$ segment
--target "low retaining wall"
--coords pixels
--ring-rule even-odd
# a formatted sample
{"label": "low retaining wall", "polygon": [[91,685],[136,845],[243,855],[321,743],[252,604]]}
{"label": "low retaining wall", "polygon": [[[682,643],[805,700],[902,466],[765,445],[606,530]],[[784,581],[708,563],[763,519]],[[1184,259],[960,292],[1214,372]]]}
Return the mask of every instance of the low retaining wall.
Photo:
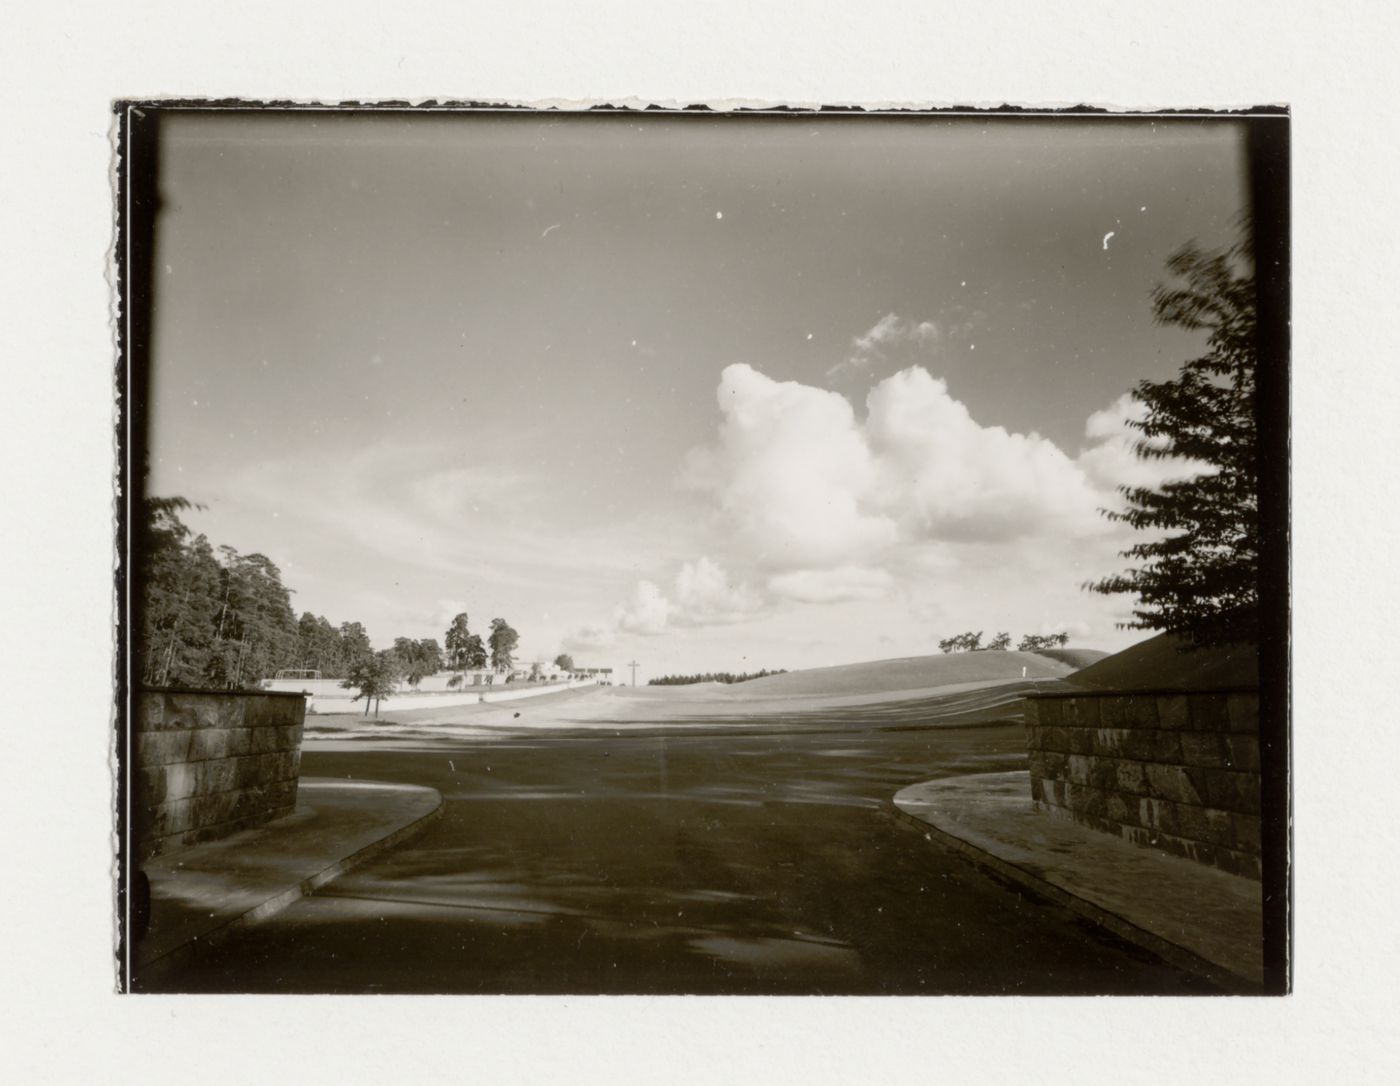
{"label": "low retaining wall", "polygon": [[[572,682],[547,685],[534,685],[523,683],[502,684],[491,687],[471,687],[448,693],[397,693],[379,704],[379,714],[427,709],[441,709],[469,705],[510,701],[594,685],[595,680],[580,680]],[[353,701],[353,692],[342,690],[338,696],[313,695],[308,700],[308,711],[314,714],[353,713],[364,714],[365,705],[363,700]]]}
{"label": "low retaining wall", "polygon": [[292,812],[296,801],[305,700],[300,694],[261,692],[201,692],[154,689],[138,692],[132,726],[133,852],[138,861],[172,847],[217,838]]}
{"label": "low retaining wall", "polygon": [[1031,695],[1027,700],[1026,720],[1033,801],[1053,814],[1249,878],[1260,879],[1260,788],[1257,689],[1201,691],[1078,692]]}

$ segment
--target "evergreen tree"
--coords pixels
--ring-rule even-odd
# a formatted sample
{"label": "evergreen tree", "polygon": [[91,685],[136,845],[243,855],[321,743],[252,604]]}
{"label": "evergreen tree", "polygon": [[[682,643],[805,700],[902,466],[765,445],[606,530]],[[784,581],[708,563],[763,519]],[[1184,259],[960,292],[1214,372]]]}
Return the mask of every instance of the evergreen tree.
{"label": "evergreen tree", "polygon": [[480,636],[476,634],[469,634],[465,651],[465,668],[473,670],[485,670],[488,666],[488,656],[485,644]]}
{"label": "evergreen tree", "polygon": [[339,674],[348,677],[374,655],[368,636],[362,624],[358,622],[341,623],[339,630],[337,652]]}
{"label": "evergreen tree", "polygon": [[469,616],[465,611],[457,614],[445,634],[445,648],[448,665],[452,670],[463,670],[473,666],[469,661],[469,654],[471,634],[468,626]]}
{"label": "evergreen tree", "polygon": [[1190,647],[1256,639],[1257,633],[1259,547],[1255,284],[1246,241],[1222,252],[1208,252],[1188,244],[1167,263],[1175,284],[1159,286],[1152,297],[1157,322],[1210,333],[1205,354],[1186,363],[1173,380],[1138,383],[1134,395],[1147,406],[1145,419],[1132,423],[1142,434],[1135,451],[1146,460],[1179,457],[1209,465],[1204,472],[1155,487],[1122,487],[1126,511],[1105,511],[1106,517],[1155,534],[1120,553],[1139,566],[1085,586],[1103,594],[1127,593],[1138,597],[1128,628],[1163,630],[1178,636]]}
{"label": "evergreen tree", "polygon": [[336,628],[325,618],[307,612],[302,615],[298,624],[297,655],[296,668],[304,670],[319,670],[324,678],[343,678],[339,649],[339,639]]}
{"label": "evergreen tree", "polygon": [[442,667],[442,652],[435,639],[416,640],[404,637],[395,638],[393,651],[399,662],[406,681],[412,686],[417,687],[422,678],[436,673]]}
{"label": "evergreen tree", "polygon": [[514,664],[514,652],[518,644],[519,635],[503,618],[494,618],[491,623],[491,631],[489,639],[490,649],[490,665],[497,670],[509,670]]}

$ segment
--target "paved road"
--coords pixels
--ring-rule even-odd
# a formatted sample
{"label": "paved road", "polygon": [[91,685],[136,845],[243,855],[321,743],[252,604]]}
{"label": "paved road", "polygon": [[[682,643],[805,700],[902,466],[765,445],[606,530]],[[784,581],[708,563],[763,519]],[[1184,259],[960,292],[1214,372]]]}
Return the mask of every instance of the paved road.
{"label": "paved road", "polygon": [[441,790],[447,802],[443,819],[398,851],[345,877],[204,957],[173,983],[182,991],[310,992],[839,994],[1188,993],[1210,988],[1059,907],[995,878],[886,816],[879,804],[908,783],[937,776],[1023,768],[1025,734],[1019,725],[951,729],[841,725],[827,717],[690,733],[555,731],[502,738],[417,741],[407,750],[306,748],[305,773],[426,784]]}

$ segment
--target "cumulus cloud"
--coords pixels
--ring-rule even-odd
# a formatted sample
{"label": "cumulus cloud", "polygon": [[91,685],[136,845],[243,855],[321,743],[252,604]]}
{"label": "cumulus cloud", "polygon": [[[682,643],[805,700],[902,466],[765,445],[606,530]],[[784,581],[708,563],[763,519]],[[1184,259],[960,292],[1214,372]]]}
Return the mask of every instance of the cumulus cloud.
{"label": "cumulus cloud", "polygon": [[618,608],[615,617],[615,626],[623,632],[647,635],[660,633],[666,628],[673,606],[654,582],[644,580],[638,583],[631,598]]}
{"label": "cumulus cloud", "polygon": [[849,401],[838,393],[793,382],[777,382],[741,363],[724,370],[717,394],[722,417],[715,444],[693,455],[687,481],[714,495],[753,560],[773,573],[872,566],[897,546],[927,542],[1007,541],[1030,536],[1080,536],[1103,531],[1097,511],[1104,498],[1081,467],[1047,438],[979,424],[945,384],[921,367],[911,367],[881,381],[868,395],[866,419],[859,421]]}
{"label": "cumulus cloud", "polygon": [[1101,490],[1114,491],[1118,486],[1151,487],[1215,470],[1211,465],[1182,458],[1143,459],[1134,450],[1144,436],[1129,424],[1142,421],[1146,416],[1147,406],[1130,392],[1123,395],[1107,407],[1091,414],[1086,422],[1085,436],[1092,443],[1080,452],[1077,461],[1093,484]]}
{"label": "cumulus cloud", "polygon": [[697,561],[685,564],[677,574],[674,591],[673,620],[679,624],[697,626],[727,624],[744,620],[760,609],[763,604],[758,594],[746,585],[733,583],[718,564],[702,556]]}
{"label": "cumulus cloud", "polygon": [[725,368],[716,394],[722,417],[717,444],[692,454],[685,477],[691,485],[711,492],[761,563],[789,568],[826,567],[846,563],[854,556],[874,553],[895,540],[898,528],[891,517],[867,507],[864,499],[876,485],[879,469],[848,400],[840,394],[794,382],[777,382],[742,363]]}
{"label": "cumulus cloud", "polygon": [[698,627],[733,624],[755,616],[765,605],[759,593],[747,585],[734,582],[717,563],[703,556],[697,560],[683,564],[677,573],[669,594],[653,581],[639,580],[630,596],[615,608],[610,620],[583,627],[566,640],[566,646],[575,649],[607,647],[615,643],[620,634],[654,636],[675,628]]}
{"label": "cumulus cloud", "polygon": [[587,624],[561,640],[562,650],[570,652],[590,651],[609,648],[616,644],[617,636],[615,627],[608,623],[599,622]]}
{"label": "cumulus cloud", "polygon": [[1050,531],[1074,534],[1095,522],[1098,499],[1080,469],[1052,442],[1035,433],[1017,435],[999,426],[982,426],[972,418],[966,406],[951,396],[944,380],[932,377],[924,368],[914,366],[884,380],[869,393],[865,436],[879,466],[877,486],[868,499],[876,507],[899,512],[903,539],[1002,541]]}
{"label": "cumulus cloud", "polygon": [[[1099,509],[1115,504],[1118,485],[1152,485],[1202,468],[1179,461],[1143,461],[1132,452],[1144,406],[1129,395],[1088,416],[1085,446],[1073,457],[1038,432],[1018,433],[977,421],[943,381],[918,365],[880,380],[866,395],[863,418],[840,393],[791,381],[777,382],[745,363],[725,368],[716,391],[720,418],[715,440],[689,455],[682,482],[711,496],[732,530],[732,561],[749,576],[736,579],[707,557],[684,564],[669,589],[645,580],[588,639],[595,645],[624,634],[651,636],[684,628],[741,622],[778,612],[787,604],[827,604],[889,597],[902,586],[961,588],[960,579],[1005,578],[1012,569],[1033,585],[1062,582],[1074,596],[1082,580],[1114,565],[1126,528],[1105,519]],[[892,314],[859,339],[875,345],[910,330]],[[1069,618],[1041,631],[1082,628]]]}

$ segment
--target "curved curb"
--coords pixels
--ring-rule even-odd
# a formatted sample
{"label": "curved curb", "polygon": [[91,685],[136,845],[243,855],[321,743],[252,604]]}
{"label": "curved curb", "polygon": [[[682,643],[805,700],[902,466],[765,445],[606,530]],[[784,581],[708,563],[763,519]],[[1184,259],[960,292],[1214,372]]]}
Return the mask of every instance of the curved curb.
{"label": "curved curb", "polygon": [[1220,988],[1227,994],[1261,994],[1263,990],[1259,984],[1158,935],[1147,931],[1128,920],[987,851],[901,809],[891,800],[881,800],[881,810],[898,824],[959,853],[976,865],[1014,881],[1035,893],[1099,925],[1120,938],[1154,954],[1169,964],[1201,977]]}
{"label": "curved curb", "polygon": [[151,960],[138,963],[135,971],[138,986],[144,987],[169,970],[179,967],[204,950],[218,945],[231,935],[271,917],[322,886],[392,849],[420,833],[442,816],[445,806],[444,798],[438,790],[422,786],[413,786],[436,795],[437,801],[434,807],[422,815],[309,876],[250,909]]}

